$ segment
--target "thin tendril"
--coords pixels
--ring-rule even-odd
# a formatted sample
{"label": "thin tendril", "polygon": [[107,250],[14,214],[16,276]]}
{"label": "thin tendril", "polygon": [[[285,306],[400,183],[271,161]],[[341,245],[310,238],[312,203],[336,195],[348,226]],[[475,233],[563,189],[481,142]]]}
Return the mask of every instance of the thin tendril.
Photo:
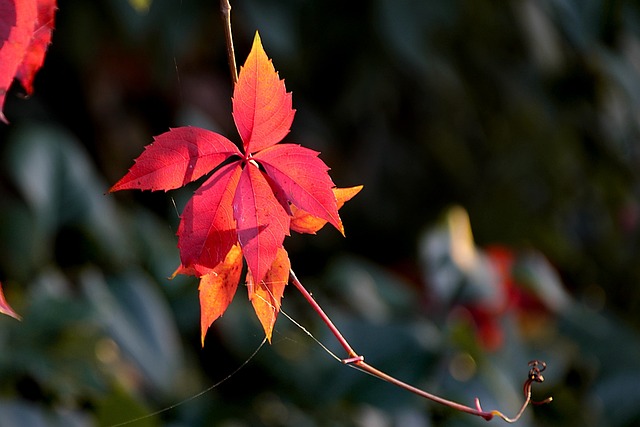
{"label": "thin tendril", "polygon": [[[342,363],[342,359],[335,354],[309,331],[290,316],[281,308],[280,311],[286,318],[299,328],[314,341],[326,352],[333,358],[338,361]],[[260,297],[261,298],[264,300],[264,298]]]}
{"label": "thin tendril", "polygon": [[236,374],[248,364],[257,354],[267,341],[266,336],[253,353],[239,366],[235,370],[219,381],[205,389],[183,400],[151,413],[146,414],[142,416],[119,423],[108,426],[110,427],[120,427],[132,424],[158,415],[185,404],[200,397],[205,394],[218,387]]}
{"label": "thin tendril", "polygon": [[[366,374],[377,378],[376,376],[358,367],[354,362],[365,360],[363,356],[359,356],[349,359],[342,359],[333,352],[307,329],[287,313],[280,307],[279,311],[291,322],[302,331],[335,360],[351,368]],[[277,308],[274,305],[259,294],[253,294],[263,301],[273,309]],[[265,286],[265,288],[270,295],[275,299],[270,289]],[[262,281],[263,285],[271,282]]]}
{"label": "thin tendril", "polygon": [[[308,336],[317,343],[320,347],[332,357],[338,361],[342,362],[342,359],[334,353],[301,324],[295,320],[282,309],[282,307],[279,308],[275,306],[269,301],[260,295],[254,292],[253,296],[260,298],[264,302],[272,309],[277,312],[278,311],[283,314],[286,318],[301,330]],[[261,282],[264,286],[264,288],[275,302],[276,299],[271,290],[266,284],[279,283],[281,282],[271,282],[262,280]]]}

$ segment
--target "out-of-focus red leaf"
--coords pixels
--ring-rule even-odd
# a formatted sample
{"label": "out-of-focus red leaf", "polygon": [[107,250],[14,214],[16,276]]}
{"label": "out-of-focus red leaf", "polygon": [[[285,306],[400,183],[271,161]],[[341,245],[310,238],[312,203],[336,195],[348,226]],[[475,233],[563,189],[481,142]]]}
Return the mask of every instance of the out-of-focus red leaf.
{"label": "out-of-focus red leaf", "polygon": [[[292,215],[290,229],[297,232],[302,233],[314,234],[322,228],[327,222],[327,220],[314,216],[303,210],[298,208],[294,205],[291,205]],[[333,188],[333,192],[337,203],[337,209],[339,209],[348,201],[356,195],[362,190],[363,185],[345,188]]]}
{"label": "out-of-focus red leaf", "polygon": [[269,60],[264,50],[258,33],[256,33],[251,51],[243,67],[241,67],[239,79],[234,89],[233,98],[233,116],[235,123],[243,142],[245,154],[253,153],[277,143],[289,132],[295,112],[292,108],[292,98],[291,93],[287,93],[283,80],[280,80],[271,60]]}
{"label": "out-of-focus red leaf", "polygon": [[109,190],[111,192],[128,189],[155,190],[168,190],[180,187],[199,178],[208,173],[231,156],[242,156],[236,145],[222,135],[196,127],[179,127],[164,133],[154,138],[154,142],[146,147],[142,154],[138,157],[130,171]]}
{"label": "out-of-focus red leaf", "polygon": [[339,216],[335,197],[332,191],[334,185],[328,174],[329,167],[318,157],[318,152],[293,144],[279,144],[265,149],[255,154],[254,159],[262,165],[265,171],[282,190],[292,204],[314,216],[327,220],[344,235],[344,230]]}
{"label": "out-of-focus red leaf", "polygon": [[232,205],[242,170],[236,161],[217,170],[194,194],[185,207],[183,211],[177,233],[178,237],[178,244],[183,269],[191,269],[199,275],[207,274],[221,262],[234,244],[238,242],[235,220],[233,214],[234,209]]}
{"label": "out-of-focus red leaf", "polygon": [[518,255],[513,249],[503,246],[493,246],[485,248],[484,254],[495,274],[498,295],[490,299],[480,300],[465,305],[477,329],[477,337],[479,342],[486,351],[496,351],[504,345],[504,332],[502,320],[506,315],[511,314],[520,322],[521,328],[530,319],[534,319],[537,324],[544,323],[550,314],[548,309],[538,297],[530,293],[514,276],[514,268],[516,264]]}
{"label": "out-of-focus red leaf", "polygon": [[201,340],[203,347],[207,330],[214,321],[223,314],[232,300],[237,288],[239,282],[242,269],[242,253],[239,245],[234,245],[221,263],[209,273],[202,276],[200,280],[199,291],[201,310]]}
{"label": "out-of-focus red leaf", "polygon": [[12,308],[7,302],[5,298],[1,282],[0,284],[0,313],[10,316],[18,320],[21,320],[21,318]]}
{"label": "out-of-focus red leaf", "polygon": [[290,262],[287,252],[282,248],[278,248],[277,254],[271,267],[261,282],[255,282],[250,272],[247,275],[248,295],[257,316],[265,332],[267,339],[271,342],[273,328],[281,305],[281,301],[285,287],[288,282],[290,267]]}
{"label": "out-of-focus red leaf", "polygon": [[285,235],[289,235],[289,229],[290,217],[274,195],[269,184],[259,169],[250,162],[244,169],[240,178],[233,203],[239,241],[243,251],[245,259],[254,279],[258,281],[262,280],[274,261],[278,248],[282,246]]}
{"label": "out-of-focus red leaf", "polygon": [[43,65],[47,48],[51,42],[54,25],[54,18],[56,7],[56,0],[37,0],[37,18],[30,44],[20,66],[17,71],[16,76],[29,95],[33,92],[33,81],[36,73]]}

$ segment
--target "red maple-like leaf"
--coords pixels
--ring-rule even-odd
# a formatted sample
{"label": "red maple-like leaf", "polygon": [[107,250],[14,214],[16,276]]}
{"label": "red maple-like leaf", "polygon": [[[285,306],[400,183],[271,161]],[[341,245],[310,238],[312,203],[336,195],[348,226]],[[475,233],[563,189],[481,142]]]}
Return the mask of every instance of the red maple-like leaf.
{"label": "red maple-like leaf", "polygon": [[29,96],[33,91],[33,81],[35,74],[42,66],[47,48],[51,41],[52,32],[54,27],[54,15],[56,8],[56,0],[0,0],[0,120],[7,122],[3,109],[6,94],[14,78],[18,79]]}
{"label": "red maple-like leaf", "polygon": [[224,136],[207,130],[193,127],[174,128],[159,136],[144,150],[128,173],[111,188],[110,192],[127,189],[168,190],[177,188],[211,173],[184,207],[177,233],[181,264],[175,274],[190,274],[201,278],[200,289],[202,342],[211,323],[223,314],[235,293],[242,269],[242,258],[246,261],[249,298],[269,340],[289,274],[289,258],[283,247],[284,238],[293,230],[306,233],[315,233],[328,222],[344,235],[338,208],[363,188],[336,189],[328,173],[329,167],[318,157],[319,153],[296,144],[278,144],[289,132],[296,111],[292,107],[292,98],[266,54],[257,33],[252,48],[240,74],[232,97],[232,115],[242,141],[242,150]]}

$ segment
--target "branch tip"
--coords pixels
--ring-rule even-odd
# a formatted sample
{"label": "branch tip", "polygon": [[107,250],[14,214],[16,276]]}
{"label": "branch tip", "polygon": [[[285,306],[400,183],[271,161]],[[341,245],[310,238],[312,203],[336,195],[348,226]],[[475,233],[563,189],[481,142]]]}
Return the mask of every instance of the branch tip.
{"label": "branch tip", "polygon": [[228,63],[232,81],[234,87],[237,82],[238,76],[233,39],[231,24],[231,6],[229,0],[220,0],[220,9],[224,26],[225,40],[227,51]]}

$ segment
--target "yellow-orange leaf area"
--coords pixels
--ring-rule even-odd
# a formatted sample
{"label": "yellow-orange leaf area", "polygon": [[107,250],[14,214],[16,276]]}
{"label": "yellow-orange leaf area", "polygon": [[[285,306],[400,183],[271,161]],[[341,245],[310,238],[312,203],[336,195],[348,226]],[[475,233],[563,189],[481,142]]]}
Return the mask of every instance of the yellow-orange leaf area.
{"label": "yellow-orange leaf area", "polygon": [[[290,229],[302,233],[314,234],[322,228],[327,222],[326,220],[316,217],[306,212],[291,205],[291,210],[293,214],[291,221]],[[362,190],[363,186],[359,184],[359,186],[344,188],[334,188],[332,189],[336,198],[337,204],[337,208],[339,209]]]}
{"label": "yellow-orange leaf area", "polygon": [[270,343],[273,329],[280,306],[285,287],[288,282],[290,267],[290,263],[287,252],[282,248],[278,248],[276,258],[270,269],[263,280],[256,284],[251,275],[250,270],[247,274],[247,283],[249,298],[253,306],[255,312]]}
{"label": "yellow-orange leaf area", "polygon": [[201,310],[201,342],[203,346],[207,330],[212,323],[223,314],[231,302],[236,291],[239,282],[243,264],[242,252],[239,245],[234,245],[229,252],[222,263],[218,264],[211,273],[205,275],[200,278],[199,295]]}

